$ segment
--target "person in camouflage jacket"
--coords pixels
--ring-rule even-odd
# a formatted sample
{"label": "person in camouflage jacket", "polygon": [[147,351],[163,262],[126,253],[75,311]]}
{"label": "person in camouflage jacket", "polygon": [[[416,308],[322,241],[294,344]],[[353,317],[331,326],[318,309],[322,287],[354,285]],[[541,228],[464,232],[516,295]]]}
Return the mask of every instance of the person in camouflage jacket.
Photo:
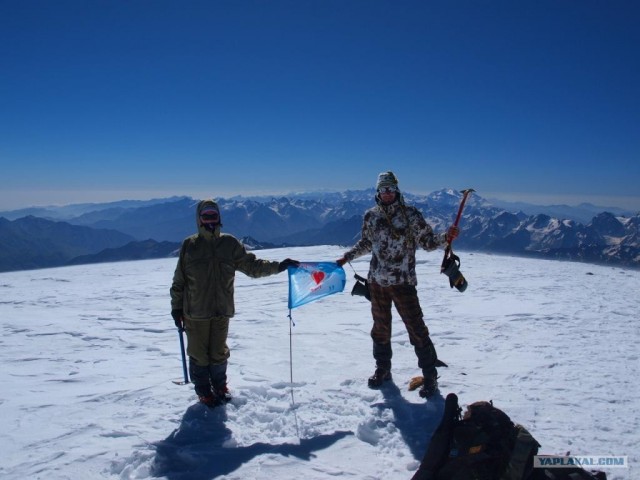
{"label": "person in camouflage jacket", "polygon": [[446,233],[435,234],[418,209],[405,203],[399,188],[396,176],[390,171],[379,174],[377,184],[376,205],[364,214],[361,239],[336,262],[340,265],[370,253],[371,257],[368,279],[373,325],[371,332],[376,369],[374,375],[367,380],[370,388],[378,388],[386,381],[391,379],[391,366],[392,350],[391,345],[392,315],[391,308],[393,303],[404,323],[418,359],[418,366],[422,369],[424,380],[420,395],[427,398],[437,391],[437,366],[439,361],[427,327],[424,321],[416,290],[417,280],[415,268],[416,264],[415,252],[418,247],[431,251],[443,246],[457,237],[459,231],[456,226],[450,227]]}
{"label": "person in camouflage jacket", "polygon": [[196,210],[197,234],[187,237],[182,244],[170,291],[171,301],[171,314],[177,328],[184,329],[187,335],[190,377],[200,401],[211,408],[228,400],[226,369],[230,352],[226,343],[230,318],[235,315],[234,292],[235,271],[239,270],[252,278],[264,277],[284,271],[290,266],[298,266],[298,261],[288,259],[278,262],[258,259],[253,253],[248,253],[243,244],[232,235],[221,233],[221,219],[218,204],[209,199],[198,202]]}

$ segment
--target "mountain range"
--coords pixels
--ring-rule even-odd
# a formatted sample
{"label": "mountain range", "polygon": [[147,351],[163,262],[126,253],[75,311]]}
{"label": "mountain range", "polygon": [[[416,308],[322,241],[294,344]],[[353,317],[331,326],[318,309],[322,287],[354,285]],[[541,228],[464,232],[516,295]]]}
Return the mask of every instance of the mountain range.
{"label": "mountain range", "polygon": [[[188,197],[171,197],[144,201],[126,201],[96,204],[80,204],[57,207],[40,207],[0,213],[0,272],[75,264],[163,257],[174,255],[185,237],[195,232],[195,206],[198,200]],[[640,267],[640,214],[621,211],[597,213],[597,206],[579,205],[572,216],[570,206],[554,206],[535,214],[496,205],[474,193],[468,200],[460,225],[462,233],[455,243],[456,249],[610,264],[628,267]],[[359,237],[363,213],[374,204],[374,189],[354,191],[293,194],[281,197],[237,197],[218,199],[224,231],[240,238],[251,249],[314,245],[352,245]],[[419,208],[436,232],[444,231],[454,220],[461,198],[460,192],[446,188],[427,195],[404,194],[406,202]],[[588,222],[577,221],[590,209],[594,214]],[[546,214],[549,210],[566,212],[563,216],[556,217]],[[535,206],[527,205],[527,211],[532,212]]]}

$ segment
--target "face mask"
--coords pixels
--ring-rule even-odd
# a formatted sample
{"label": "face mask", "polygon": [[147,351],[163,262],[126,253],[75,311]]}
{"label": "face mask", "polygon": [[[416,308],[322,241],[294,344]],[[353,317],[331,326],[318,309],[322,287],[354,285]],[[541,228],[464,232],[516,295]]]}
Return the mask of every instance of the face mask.
{"label": "face mask", "polygon": [[207,230],[214,233],[216,227],[220,224],[220,215],[218,211],[214,209],[210,208],[202,211],[200,215],[200,221],[202,226]]}

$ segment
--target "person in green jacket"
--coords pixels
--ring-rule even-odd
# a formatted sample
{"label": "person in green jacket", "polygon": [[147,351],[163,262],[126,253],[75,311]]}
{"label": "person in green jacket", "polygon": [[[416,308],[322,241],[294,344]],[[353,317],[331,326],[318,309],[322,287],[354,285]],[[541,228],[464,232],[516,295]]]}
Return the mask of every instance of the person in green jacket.
{"label": "person in green jacket", "polygon": [[186,332],[190,377],[200,401],[211,408],[230,400],[226,372],[230,352],[226,342],[230,318],[235,315],[234,292],[235,271],[240,271],[253,278],[263,277],[279,273],[291,266],[297,266],[299,262],[287,258],[281,262],[258,259],[253,253],[248,253],[242,243],[232,235],[221,233],[221,218],[218,204],[210,198],[199,202],[196,209],[197,234],[187,237],[182,244],[170,291],[171,299],[171,311],[176,327]]}

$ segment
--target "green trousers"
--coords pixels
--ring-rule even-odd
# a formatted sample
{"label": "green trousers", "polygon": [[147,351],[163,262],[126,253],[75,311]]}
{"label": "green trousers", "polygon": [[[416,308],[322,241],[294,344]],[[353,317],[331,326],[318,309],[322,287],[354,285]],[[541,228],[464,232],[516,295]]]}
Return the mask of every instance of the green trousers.
{"label": "green trousers", "polygon": [[230,352],[226,343],[228,334],[229,322],[229,317],[214,317],[208,320],[195,320],[185,319],[185,328],[188,344],[187,349],[187,353],[198,366],[206,367],[210,365],[217,365],[225,363],[230,356]]}

